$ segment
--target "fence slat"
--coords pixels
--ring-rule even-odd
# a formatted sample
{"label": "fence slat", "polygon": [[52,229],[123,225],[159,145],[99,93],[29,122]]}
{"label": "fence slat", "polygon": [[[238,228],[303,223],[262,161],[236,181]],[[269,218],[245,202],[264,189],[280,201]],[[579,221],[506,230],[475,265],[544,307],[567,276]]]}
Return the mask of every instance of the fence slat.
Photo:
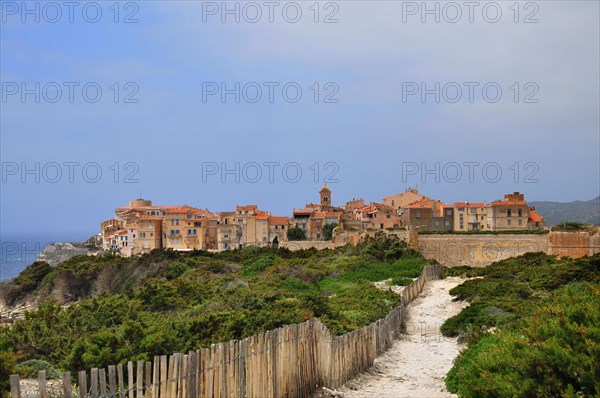
{"label": "fence slat", "polygon": [[84,398],[88,396],[87,389],[87,378],[86,371],[79,371],[78,374],[79,394],[79,398]]}
{"label": "fence slat", "polygon": [[137,398],[143,398],[143,385],[144,381],[143,377],[144,369],[144,361],[137,361],[136,372],[137,370],[136,386],[136,390],[137,390],[136,394]]}
{"label": "fence slat", "polygon": [[63,374],[62,378],[63,390],[63,394],[64,398],[72,398],[72,394],[71,375],[68,371]]}
{"label": "fence slat", "polygon": [[152,377],[151,386],[152,393],[151,394],[151,398],[158,398],[159,396],[159,391],[158,389],[160,377],[160,356],[154,356]]}
{"label": "fence slat", "polygon": [[98,369],[96,368],[92,368],[91,373],[91,383],[90,381],[91,388],[90,392],[91,398],[98,398]]}
{"label": "fence slat", "polygon": [[99,369],[99,378],[100,392],[100,396],[105,397],[107,396],[106,379],[106,372],[104,368],[100,368],[102,369]]}
{"label": "fence slat", "polygon": [[160,383],[159,381],[160,387],[160,397],[162,398],[166,398],[167,396],[167,387],[168,371],[167,356],[161,356],[161,362]]}
{"label": "fence slat", "polygon": [[144,386],[144,397],[149,398],[151,398],[153,393],[152,388],[152,362],[146,362],[146,368]]}
{"label": "fence slat", "polygon": [[10,380],[11,398],[21,398],[20,385],[19,375],[17,374],[15,375],[10,375],[9,382]]}
{"label": "fence slat", "polygon": [[108,373],[109,393],[109,397],[112,398],[116,398],[116,377],[115,366],[113,365],[109,365],[108,368]]}
{"label": "fence slat", "polygon": [[46,371],[42,370],[38,372],[38,390],[39,398],[46,398],[47,396],[47,390]]}
{"label": "fence slat", "polygon": [[124,378],[123,369],[123,364],[118,364],[117,367],[118,386],[119,394],[119,398],[124,398],[125,396]]}
{"label": "fence slat", "polygon": [[189,359],[189,372],[190,376],[189,378],[188,393],[187,398],[196,398],[197,378],[197,370],[198,372],[197,363],[197,354],[193,351],[189,351],[188,355]]}
{"label": "fence slat", "polygon": [[127,388],[128,394],[128,398],[134,398],[134,377],[133,364],[130,360],[127,364],[127,369],[128,383]]}

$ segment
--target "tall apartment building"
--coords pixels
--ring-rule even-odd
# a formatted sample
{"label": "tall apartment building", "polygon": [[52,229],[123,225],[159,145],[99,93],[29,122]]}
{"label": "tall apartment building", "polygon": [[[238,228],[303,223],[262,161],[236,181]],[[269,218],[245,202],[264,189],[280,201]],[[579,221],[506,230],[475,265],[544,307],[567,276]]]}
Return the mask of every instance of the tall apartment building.
{"label": "tall apartment building", "polygon": [[489,229],[488,222],[488,205],[482,202],[468,203],[470,202],[457,202],[452,205],[454,212],[454,231],[484,231]]}
{"label": "tall apartment building", "polygon": [[504,195],[504,199],[494,201],[489,205],[488,210],[489,229],[493,231],[514,230],[525,230],[528,228],[529,212],[529,208],[524,198],[524,194],[517,192]]}

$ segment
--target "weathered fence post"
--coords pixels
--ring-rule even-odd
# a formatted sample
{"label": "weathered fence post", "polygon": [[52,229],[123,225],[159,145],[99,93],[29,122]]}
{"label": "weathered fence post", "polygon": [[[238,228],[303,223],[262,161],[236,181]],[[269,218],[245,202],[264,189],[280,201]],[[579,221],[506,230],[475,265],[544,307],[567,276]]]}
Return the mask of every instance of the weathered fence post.
{"label": "weathered fence post", "polygon": [[64,398],[72,398],[71,376],[70,372],[65,372],[62,378],[63,384]]}
{"label": "weathered fence post", "polygon": [[78,374],[79,394],[80,398],[85,398],[88,396],[87,391],[87,378],[86,371],[79,371]]}
{"label": "weathered fence post", "polygon": [[46,370],[42,370],[38,372],[38,390],[39,398],[46,398],[47,394],[46,374]]}
{"label": "weathered fence post", "polygon": [[20,375],[16,374],[14,375],[10,375],[10,380],[11,398],[21,398],[20,387],[20,383],[19,376]]}

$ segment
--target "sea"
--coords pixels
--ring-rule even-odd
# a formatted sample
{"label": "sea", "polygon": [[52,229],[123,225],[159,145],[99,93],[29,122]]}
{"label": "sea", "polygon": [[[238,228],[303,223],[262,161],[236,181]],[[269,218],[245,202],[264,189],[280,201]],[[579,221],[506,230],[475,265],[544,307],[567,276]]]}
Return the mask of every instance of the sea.
{"label": "sea", "polygon": [[0,238],[0,281],[11,279],[16,277],[21,271],[34,262],[36,258],[48,244],[58,242],[82,242],[88,239],[94,233],[90,232],[63,232],[41,233],[13,233],[2,231]]}

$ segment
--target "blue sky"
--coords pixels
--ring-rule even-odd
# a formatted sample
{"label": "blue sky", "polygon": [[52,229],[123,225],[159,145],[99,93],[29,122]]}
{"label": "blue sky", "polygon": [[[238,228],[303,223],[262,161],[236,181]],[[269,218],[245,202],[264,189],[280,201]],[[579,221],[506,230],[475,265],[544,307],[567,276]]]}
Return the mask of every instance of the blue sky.
{"label": "blue sky", "polygon": [[[296,2],[303,15],[296,24],[285,20],[280,10],[290,2],[279,2],[269,23],[265,3],[257,2],[263,18],[255,24],[245,20],[242,13],[238,24],[231,15],[210,15],[206,12],[223,3],[180,1],[119,2],[118,24],[114,22],[114,2],[97,2],[103,14],[95,24],[81,16],[89,2],[80,2],[70,23],[65,5],[57,1],[63,14],[56,24],[48,22],[55,14],[39,2],[40,22],[22,11],[22,2],[1,1],[0,74],[3,89],[0,114],[2,171],[1,233],[37,231],[97,232],[101,220],[112,217],[113,209],[140,195],[159,204],[187,204],[216,211],[231,210],[237,204],[255,203],[274,214],[289,215],[293,208],[318,199],[318,191],[329,173],[335,171],[331,185],[336,205],[358,196],[373,202],[417,184],[421,193],[446,201],[492,201],[511,191],[525,192],[527,200],[589,200],[600,193],[599,90],[599,3],[590,1],[533,2],[535,9],[520,3],[517,17],[511,2],[497,2],[503,15],[497,23],[487,21],[479,7],[469,23],[466,8],[457,23],[448,22],[455,14],[442,14],[438,24],[430,15],[423,23],[420,12],[409,14],[411,2],[345,1],[319,3],[319,23],[314,22],[313,2]],[[241,87],[254,81],[265,90],[257,103],[212,94],[203,101],[203,86],[214,83],[232,88],[237,81]],[[448,89],[437,103],[432,95],[402,97],[409,84],[434,88],[437,81]],[[239,163],[239,182],[231,175],[203,175],[203,163],[233,168]],[[87,102],[80,88],[92,82],[103,90],[97,103]],[[280,88],[289,83],[303,91],[298,103],[287,102]],[[23,83],[33,90],[39,81],[41,100],[9,92]],[[491,84],[503,90],[497,103],[485,100],[481,87]],[[407,167],[434,169],[438,163],[438,173],[406,175]],[[52,104],[51,81],[64,88],[60,100]],[[276,84],[273,102],[268,102],[264,82]],[[477,84],[472,102],[468,100],[465,82]],[[453,103],[454,93],[450,81],[463,88],[462,96]],[[65,82],[78,83],[70,103]],[[267,162],[276,162],[274,178],[269,182]],[[253,183],[255,164],[261,165],[262,176]],[[471,182],[465,164],[476,164]],[[322,23],[325,16],[333,13],[337,23]],[[123,23],[132,11],[137,23]],[[73,165],[72,182],[64,163]],[[129,93],[138,103],[123,103]],[[538,23],[523,23],[527,16],[537,19]],[[324,103],[327,93],[338,102]],[[462,176],[457,177],[455,165],[461,166]],[[285,164],[292,173],[281,175]],[[298,167],[303,176],[294,178]],[[54,174],[59,164],[62,176]],[[249,85],[247,98],[254,96]]]}

